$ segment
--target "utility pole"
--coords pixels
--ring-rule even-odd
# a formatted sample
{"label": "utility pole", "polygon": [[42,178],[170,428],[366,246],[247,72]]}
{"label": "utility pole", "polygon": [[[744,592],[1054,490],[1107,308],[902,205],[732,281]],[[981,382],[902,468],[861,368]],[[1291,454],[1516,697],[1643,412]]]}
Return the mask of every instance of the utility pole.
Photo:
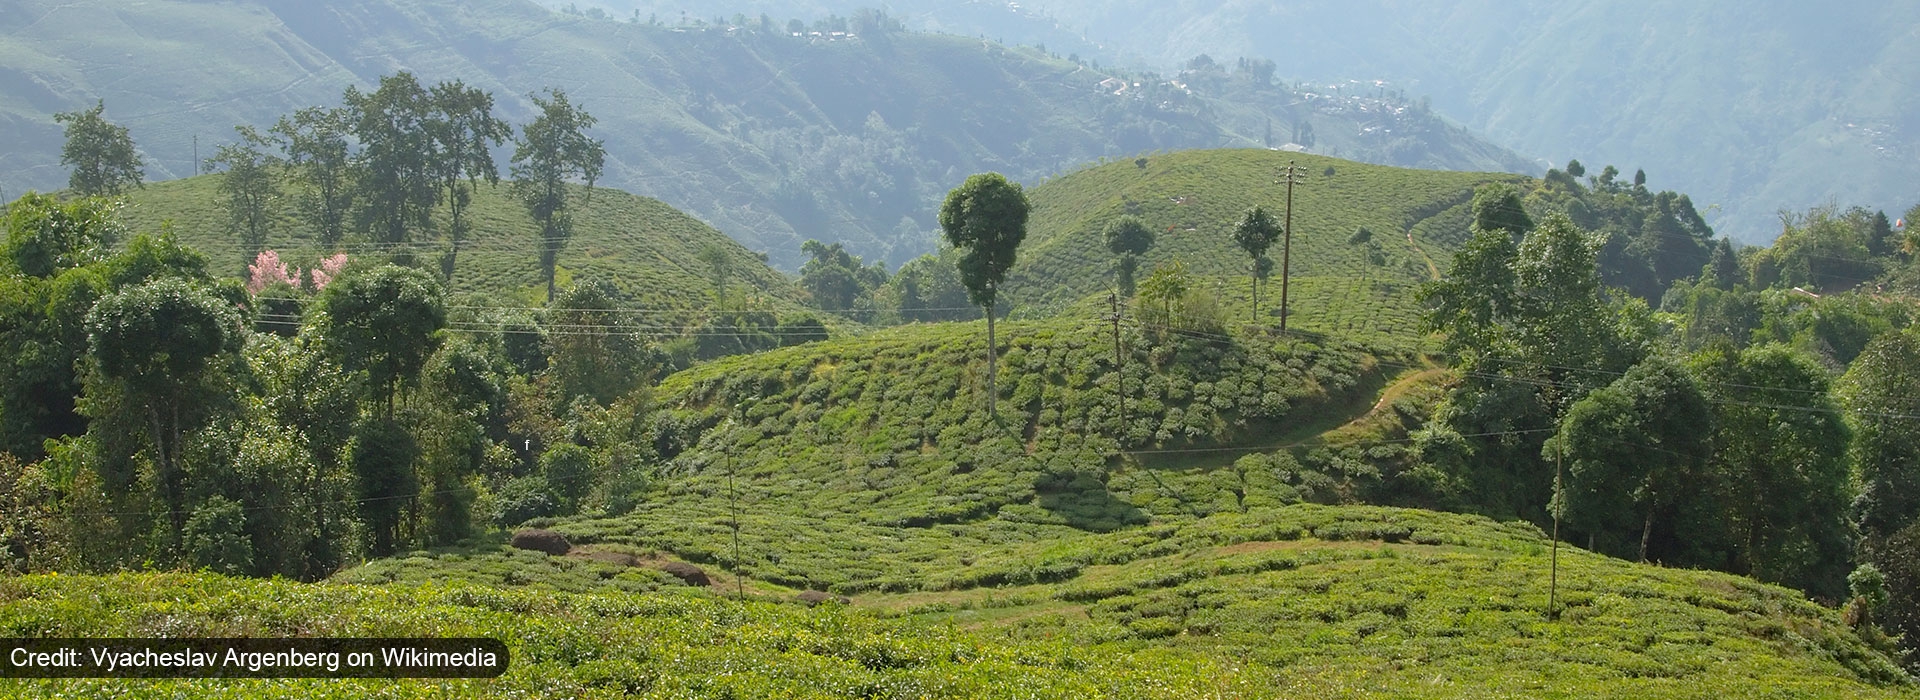
{"label": "utility pole", "polygon": [[193,150],[193,166],[196,176],[200,174],[202,166],[198,154],[197,132],[192,136]]}
{"label": "utility pole", "polygon": [[726,458],[731,521],[734,575],[736,579],[736,600],[744,601],[744,575],[741,568],[740,547],[740,528],[737,492],[735,486],[733,460],[733,449],[726,449]]}
{"label": "utility pole", "polygon": [[1117,293],[1110,291],[1108,297],[1111,313],[1108,320],[1112,322],[1115,347],[1116,389],[1119,401],[1119,407],[1122,431],[1124,431],[1127,420],[1127,415],[1125,401],[1123,365],[1120,326],[1121,315]]}
{"label": "utility pole", "polygon": [[1283,233],[1282,288],[1280,331],[1286,331],[1290,314],[1289,303],[1291,228],[1291,217],[1293,205],[1293,192],[1295,184],[1304,182],[1305,176],[1303,170],[1292,161],[1281,170],[1281,180],[1287,187],[1287,200]]}
{"label": "utility pole", "polygon": [[[1558,535],[1560,520],[1560,508],[1558,502],[1551,505],[1554,517],[1550,566],[1550,590],[1548,614],[1549,619],[1557,619],[1557,556],[1559,540]],[[1562,477],[1563,447],[1556,450],[1555,501],[1562,500]]]}

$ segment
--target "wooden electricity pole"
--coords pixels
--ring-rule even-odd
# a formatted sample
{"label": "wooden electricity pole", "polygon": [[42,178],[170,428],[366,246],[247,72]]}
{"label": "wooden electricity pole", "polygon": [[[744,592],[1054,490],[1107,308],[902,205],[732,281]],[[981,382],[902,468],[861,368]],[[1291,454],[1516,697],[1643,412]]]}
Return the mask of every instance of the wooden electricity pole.
{"label": "wooden electricity pole", "polygon": [[1283,235],[1283,257],[1281,265],[1282,283],[1281,315],[1279,328],[1283,332],[1287,329],[1290,311],[1289,305],[1290,299],[1289,285],[1290,281],[1291,220],[1294,184],[1303,183],[1305,178],[1304,171],[1291,160],[1282,170],[1280,182],[1287,186],[1287,197]]}
{"label": "wooden electricity pole", "polygon": [[1115,346],[1116,391],[1119,399],[1119,413],[1121,421],[1121,428],[1124,434],[1127,418],[1124,388],[1124,380],[1120,326],[1121,315],[1117,293],[1110,292],[1108,296],[1111,313],[1109,319],[1113,325],[1113,334]]}
{"label": "wooden electricity pole", "polygon": [[1550,506],[1553,510],[1553,518],[1552,551],[1550,561],[1550,588],[1548,614],[1549,619],[1557,619],[1557,557],[1559,540],[1558,536],[1562,495],[1562,477],[1563,447],[1556,450],[1555,502]]}

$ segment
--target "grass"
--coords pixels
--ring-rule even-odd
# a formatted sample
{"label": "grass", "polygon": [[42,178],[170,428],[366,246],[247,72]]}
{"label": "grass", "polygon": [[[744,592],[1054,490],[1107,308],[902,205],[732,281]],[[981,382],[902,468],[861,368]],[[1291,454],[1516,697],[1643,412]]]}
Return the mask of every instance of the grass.
{"label": "grass", "polygon": [[[1253,320],[1249,258],[1231,242],[1231,229],[1248,207],[1260,204],[1277,218],[1284,216],[1285,188],[1274,182],[1280,168],[1295,162],[1307,173],[1306,183],[1295,187],[1291,327],[1363,341],[1412,346],[1418,345],[1416,289],[1433,278],[1432,256],[1446,257],[1466,238],[1472,189],[1485,183],[1523,181],[1515,175],[1414,170],[1365,164],[1314,155],[1246,149],[1179,152],[1150,156],[1144,168],[1131,161],[1107,163],[1059,177],[1030,190],[1034,208],[1026,241],[1005,295],[1029,313],[1046,314],[1105,291],[1112,283],[1114,258],[1100,236],[1105,224],[1124,214],[1137,214],[1159,235],[1155,247],[1142,258],[1141,279],[1156,265],[1179,259],[1221,299],[1232,318],[1244,323]],[[1261,323],[1271,325],[1277,321],[1280,288],[1278,272],[1262,286]],[[1373,231],[1372,244],[1348,242],[1361,226]],[[1282,251],[1278,244],[1268,253],[1278,266]]]}

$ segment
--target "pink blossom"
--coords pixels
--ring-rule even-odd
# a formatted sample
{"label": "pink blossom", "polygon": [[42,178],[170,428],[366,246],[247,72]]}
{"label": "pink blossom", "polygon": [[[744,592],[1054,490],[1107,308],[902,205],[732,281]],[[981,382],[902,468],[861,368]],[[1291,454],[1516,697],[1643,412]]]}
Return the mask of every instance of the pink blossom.
{"label": "pink blossom", "polygon": [[320,260],[317,267],[309,271],[314,290],[318,291],[325,288],[340,272],[348,262],[348,256],[344,253],[337,253],[334,255]]}
{"label": "pink blossom", "polygon": [[264,250],[257,256],[255,261],[249,265],[250,278],[246,286],[251,293],[258,294],[267,287],[277,282],[285,283],[297,288],[301,286],[298,277],[291,273],[287,265],[281,261],[275,250]]}

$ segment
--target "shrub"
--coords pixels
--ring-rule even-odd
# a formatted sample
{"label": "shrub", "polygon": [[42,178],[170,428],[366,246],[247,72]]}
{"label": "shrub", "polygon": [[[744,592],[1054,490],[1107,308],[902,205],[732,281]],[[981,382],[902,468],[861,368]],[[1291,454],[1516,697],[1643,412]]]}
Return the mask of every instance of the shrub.
{"label": "shrub", "polygon": [[821,591],[807,590],[795,596],[796,600],[811,607],[828,602],[835,602],[843,605],[851,603],[850,599]]}
{"label": "shrub", "polygon": [[660,567],[662,571],[679,579],[685,584],[695,586],[706,586],[711,584],[709,577],[701,568],[690,563],[678,561],[664,562]]}
{"label": "shrub", "polygon": [[572,546],[564,535],[555,531],[542,529],[522,529],[513,533],[510,543],[514,548],[542,552],[550,555],[559,556],[567,554]]}

